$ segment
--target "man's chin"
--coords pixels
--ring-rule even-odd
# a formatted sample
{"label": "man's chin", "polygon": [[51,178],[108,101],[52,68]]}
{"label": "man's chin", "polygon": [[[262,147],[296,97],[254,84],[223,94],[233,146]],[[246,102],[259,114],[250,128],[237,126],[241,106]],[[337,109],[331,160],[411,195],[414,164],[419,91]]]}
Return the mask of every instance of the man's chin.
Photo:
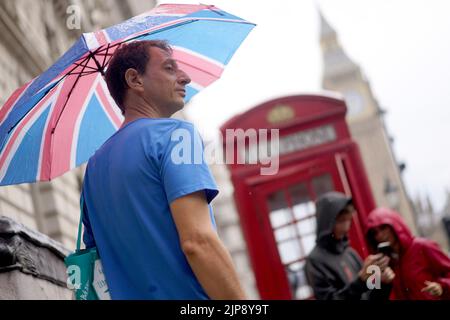
{"label": "man's chin", "polygon": [[172,104],[171,108],[172,114],[176,113],[176,112],[180,111],[184,108],[185,104],[184,100],[180,100],[182,101],[177,101],[177,102]]}
{"label": "man's chin", "polygon": [[182,99],[179,103],[178,102],[176,107],[178,111],[183,109],[185,107],[185,103],[184,99],[183,100]]}

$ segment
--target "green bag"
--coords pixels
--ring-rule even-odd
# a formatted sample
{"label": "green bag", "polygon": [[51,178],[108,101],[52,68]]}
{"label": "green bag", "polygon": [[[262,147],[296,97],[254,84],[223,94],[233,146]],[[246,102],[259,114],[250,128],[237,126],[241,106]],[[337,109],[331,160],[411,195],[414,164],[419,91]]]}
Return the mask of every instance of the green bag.
{"label": "green bag", "polygon": [[81,197],[80,203],[81,209],[80,220],[78,232],[76,251],[65,258],[65,263],[68,275],[67,284],[69,288],[75,291],[75,296],[76,300],[103,300],[110,299],[108,288],[104,278],[100,259],[96,247],[80,250],[81,244],[82,221],[84,213],[84,200],[82,195]]}

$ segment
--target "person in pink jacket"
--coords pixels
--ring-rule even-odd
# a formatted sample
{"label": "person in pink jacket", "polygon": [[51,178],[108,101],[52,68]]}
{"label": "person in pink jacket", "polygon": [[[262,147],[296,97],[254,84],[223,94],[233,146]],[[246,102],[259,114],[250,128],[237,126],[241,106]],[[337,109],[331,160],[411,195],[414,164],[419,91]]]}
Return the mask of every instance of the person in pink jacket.
{"label": "person in pink jacket", "polygon": [[367,225],[367,238],[370,250],[376,253],[379,244],[389,245],[391,253],[390,265],[396,275],[393,281],[393,288],[391,298],[401,300],[446,300],[450,299],[450,259],[448,255],[442,251],[436,243],[430,240],[413,236],[400,214],[390,209],[382,208],[377,208],[369,214]]}

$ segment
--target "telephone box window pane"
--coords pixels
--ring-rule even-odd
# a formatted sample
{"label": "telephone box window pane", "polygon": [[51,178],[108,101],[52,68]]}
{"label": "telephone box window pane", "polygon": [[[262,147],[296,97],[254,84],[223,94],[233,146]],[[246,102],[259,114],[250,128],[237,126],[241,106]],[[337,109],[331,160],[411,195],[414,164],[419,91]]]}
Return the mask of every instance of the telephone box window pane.
{"label": "telephone box window pane", "polygon": [[284,196],[283,191],[279,191],[269,195],[267,201],[268,201],[268,205],[270,212],[270,218],[271,224],[274,229],[280,226],[292,222],[293,218],[288,205]]}
{"label": "telephone box window pane", "polygon": [[305,218],[315,213],[315,207],[313,202],[312,201],[308,201],[308,202],[301,203],[296,205],[295,204],[293,208],[295,219],[297,220]]}
{"label": "telephone box window pane", "polygon": [[292,215],[289,209],[284,209],[278,210],[270,213],[270,219],[273,230],[274,229],[282,225],[284,225],[292,221]]}
{"label": "telephone box window pane", "polygon": [[315,218],[307,218],[309,219],[302,220],[297,222],[297,226],[299,234],[303,236],[304,235],[311,234],[315,232],[316,230],[316,223]]}
{"label": "telephone box window pane", "polygon": [[299,244],[298,239],[293,239],[295,240],[291,240],[283,242],[278,244],[278,248],[281,258],[283,264],[287,263],[300,258],[301,256],[300,248]]}
{"label": "telephone box window pane", "polygon": [[311,203],[311,199],[309,195],[306,183],[302,183],[293,186],[289,188],[289,192],[292,200],[294,215],[296,219],[301,219],[311,214],[311,209],[309,204]]}
{"label": "telephone box window pane", "polygon": [[276,229],[274,233],[275,233],[275,238],[277,242],[279,242],[292,238],[294,238],[296,235],[295,225],[291,225],[278,229]]}
{"label": "telephone box window pane", "polygon": [[305,254],[308,255],[312,250],[314,248],[316,239],[316,235],[314,234],[312,234],[301,238],[302,244],[305,251]]}
{"label": "telephone box window pane", "polygon": [[316,197],[318,197],[323,194],[327,192],[335,190],[334,189],[334,187],[331,176],[327,174],[313,178],[312,183],[313,188],[315,193],[316,193]]}

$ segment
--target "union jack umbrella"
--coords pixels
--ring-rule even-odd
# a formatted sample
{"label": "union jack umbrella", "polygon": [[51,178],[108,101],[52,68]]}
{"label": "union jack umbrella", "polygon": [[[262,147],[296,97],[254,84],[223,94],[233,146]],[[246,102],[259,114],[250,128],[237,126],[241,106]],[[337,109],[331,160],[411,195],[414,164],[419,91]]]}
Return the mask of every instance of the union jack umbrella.
{"label": "union jack umbrella", "polygon": [[15,91],[0,110],[0,185],[7,185],[50,180],[84,163],[121,125],[123,117],[110,95],[103,77],[109,61],[115,51],[121,44],[133,41],[158,39],[167,40],[174,50],[174,58],[178,61],[180,68],[187,72],[193,81],[187,86],[186,102],[201,90],[219,78],[234,53],[255,25],[213,6],[203,5],[164,4],[146,13],[115,26],[94,33],[86,33],[52,66],[45,72],[27,84]]}

